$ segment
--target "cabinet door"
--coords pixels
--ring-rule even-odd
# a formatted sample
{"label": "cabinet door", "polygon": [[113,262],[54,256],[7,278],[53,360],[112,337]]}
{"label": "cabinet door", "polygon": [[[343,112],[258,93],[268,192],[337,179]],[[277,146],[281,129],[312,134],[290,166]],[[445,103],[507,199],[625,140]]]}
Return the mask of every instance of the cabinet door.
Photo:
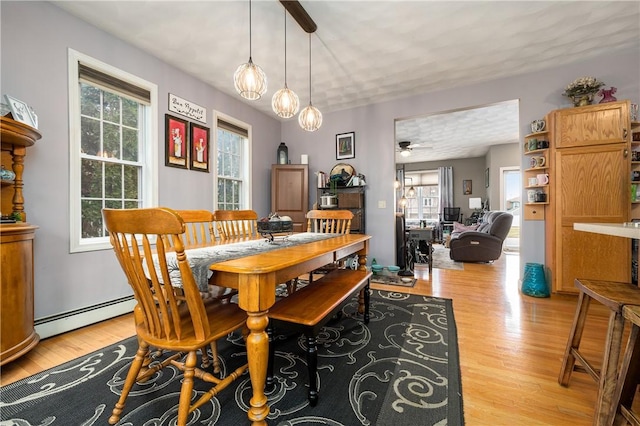
{"label": "cabinet door", "polygon": [[306,229],[306,214],[308,210],[308,165],[272,165],[272,180],[271,184],[272,190],[271,197],[272,211],[277,213],[282,216],[291,216],[294,227],[294,232],[304,232]]}
{"label": "cabinet door", "polygon": [[555,141],[556,148],[562,148],[578,146],[588,146],[626,142],[630,126],[629,105],[628,101],[620,101],[578,108],[571,108],[558,111],[555,122],[555,132],[558,136]]}
{"label": "cabinet door", "polygon": [[575,292],[574,278],[586,278],[619,281],[630,281],[630,243],[628,239],[573,230],[574,222],[606,222],[621,223],[627,221],[630,213],[628,179],[629,168],[626,156],[626,143],[596,147],[562,149],[555,152],[555,179],[553,183],[555,196],[555,264],[561,267],[556,268],[554,280],[555,291],[568,292]]}

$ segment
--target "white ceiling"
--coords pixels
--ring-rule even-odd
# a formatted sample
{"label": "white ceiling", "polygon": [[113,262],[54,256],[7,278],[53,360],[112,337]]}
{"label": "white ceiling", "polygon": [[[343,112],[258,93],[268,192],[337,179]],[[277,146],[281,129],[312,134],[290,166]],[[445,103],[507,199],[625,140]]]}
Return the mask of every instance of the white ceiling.
{"label": "white ceiling", "polygon": [[[468,85],[580,61],[620,49],[640,48],[640,1],[355,1],[351,0],[325,1],[301,0],[302,5],[319,27],[312,37],[312,98],[314,106],[326,113],[432,91]],[[246,101],[234,92],[232,77],[237,66],[247,61],[249,56],[249,3],[245,1],[53,1],[56,5],[234,97],[276,117],[271,110],[271,97],[284,83],[284,8],[277,0],[254,0],[252,4],[252,59],[268,74],[268,92],[259,101]],[[517,104],[503,103],[473,111],[469,110],[427,117],[423,123],[410,120],[397,123],[398,139],[431,144],[433,149],[414,149],[408,162],[481,156],[488,150],[483,140],[490,144],[516,142],[518,138]],[[287,84],[299,95],[302,107],[309,103],[309,37],[287,14]],[[451,130],[460,131],[459,137],[452,139]],[[479,128],[488,130],[480,136]],[[511,123],[506,128],[498,123]],[[473,140],[466,139],[473,132]]]}

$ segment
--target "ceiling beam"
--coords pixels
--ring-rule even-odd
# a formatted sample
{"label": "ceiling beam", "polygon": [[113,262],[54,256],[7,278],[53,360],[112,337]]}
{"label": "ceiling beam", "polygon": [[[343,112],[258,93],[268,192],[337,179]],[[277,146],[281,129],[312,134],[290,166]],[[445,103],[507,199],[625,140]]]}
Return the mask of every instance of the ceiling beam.
{"label": "ceiling beam", "polygon": [[304,31],[308,33],[312,33],[317,30],[317,26],[315,23],[302,6],[297,0],[280,0],[280,2],[288,12],[296,21]]}

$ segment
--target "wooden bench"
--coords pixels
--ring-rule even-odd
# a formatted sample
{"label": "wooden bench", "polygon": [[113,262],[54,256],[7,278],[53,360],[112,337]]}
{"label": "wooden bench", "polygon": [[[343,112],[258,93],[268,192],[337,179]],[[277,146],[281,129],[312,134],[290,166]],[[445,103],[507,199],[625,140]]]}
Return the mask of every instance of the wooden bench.
{"label": "wooden bench", "polygon": [[317,367],[317,352],[316,337],[320,330],[341,308],[355,293],[363,290],[364,304],[364,311],[363,320],[366,325],[369,321],[369,283],[371,272],[364,270],[337,269],[330,272],[314,282],[277,302],[269,311],[270,322],[267,331],[269,335],[269,356],[267,378],[267,387],[271,388],[274,384],[273,373],[274,356],[273,331],[278,326],[303,330],[307,340],[307,358],[309,377],[309,384],[308,399],[311,406],[316,406],[318,399],[318,395],[316,375]]}

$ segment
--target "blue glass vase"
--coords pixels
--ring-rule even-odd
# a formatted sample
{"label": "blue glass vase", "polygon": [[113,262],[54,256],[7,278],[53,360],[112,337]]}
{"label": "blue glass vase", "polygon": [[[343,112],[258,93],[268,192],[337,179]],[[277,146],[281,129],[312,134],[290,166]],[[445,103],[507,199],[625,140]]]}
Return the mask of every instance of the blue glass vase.
{"label": "blue glass vase", "polygon": [[522,292],[523,294],[535,297],[549,297],[550,295],[549,290],[547,286],[544,268],[543,264],[535,263],[525,263],[524,275],[522,285]]}

